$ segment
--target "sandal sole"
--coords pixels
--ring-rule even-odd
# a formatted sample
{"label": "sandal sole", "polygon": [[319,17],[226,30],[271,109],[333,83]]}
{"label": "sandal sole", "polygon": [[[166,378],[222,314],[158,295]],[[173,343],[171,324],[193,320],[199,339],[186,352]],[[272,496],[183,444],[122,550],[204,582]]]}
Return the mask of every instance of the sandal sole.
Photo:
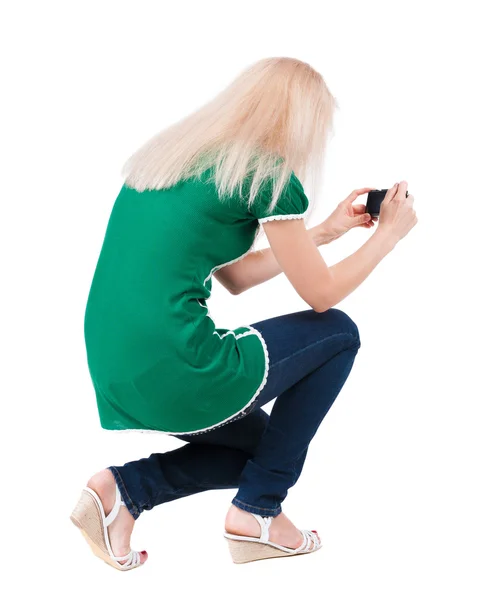
{"label": "sandal sole", "polygon": [[228,543],[229,550],[234,563],[240,564],[272,558],[276,558],[298,556],[310,554],[319,550],[322,546],[309,551],[293,553],[289,553],[259,542],[243,541],[225,538]]}

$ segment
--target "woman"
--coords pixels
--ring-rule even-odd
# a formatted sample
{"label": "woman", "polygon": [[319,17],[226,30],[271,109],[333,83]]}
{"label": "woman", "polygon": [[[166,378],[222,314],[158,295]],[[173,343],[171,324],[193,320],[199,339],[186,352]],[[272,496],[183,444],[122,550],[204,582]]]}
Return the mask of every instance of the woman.
{"label": "woman", "polygon": [[[328,267],[318,249],[356,226],[371,228],[376,223],[354,199],[373,188],[358,189],[351,193],[322,224],[307,230],[304,221],[310,206],[301,181],[310,175],[316,182],[337,104],[320,74],[307,64],[291,58],[271,58],[254,63],[210,103],[149,141],[126,162],[124,185],[114,205],[88,297],[84,326],[88,363],[103,429],[160,431],[189,442],[178,449],[103,470],[90,478],[71,517],[86,537],[95,553],[117,569],[128,570],[145,563],[148,554],[129,549],[132,527],[142,511],[171,500],[210,489],[239,488],[225,517],[225,534],[234,562],[311,553],[322,545],[316,530],[299,530],[282,511],[281,504],[300,475],[310,442],[347,379],[360,344],[356,323],[334,306],[355,290],[416,223],[412,194],[406,198],[407,182],[396,184],[387,192],[375,233],[359,250],[338,264]],[[235,296],[283,272],[310,309],[283,315],[230,330],[217,327],[207,308],[213,276]],[[261,224],[271,248],[252,252]],[[261,406],[276,398],[270,417]]]}

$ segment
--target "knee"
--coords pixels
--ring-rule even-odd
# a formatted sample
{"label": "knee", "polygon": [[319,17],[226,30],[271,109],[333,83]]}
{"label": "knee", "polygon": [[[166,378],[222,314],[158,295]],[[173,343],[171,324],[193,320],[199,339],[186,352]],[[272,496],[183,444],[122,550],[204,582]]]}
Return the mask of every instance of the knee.
{"label": "knee", "polygon": [[331,308],[321,313],[317,313],[322,319],[326,319],[331,325],[331,328],[335,326],[337,330],[343,333],[349,333],[354,340],[354,343],[359,350],[361,344],[359,330],[355,322],[342,310],[335,308]]}

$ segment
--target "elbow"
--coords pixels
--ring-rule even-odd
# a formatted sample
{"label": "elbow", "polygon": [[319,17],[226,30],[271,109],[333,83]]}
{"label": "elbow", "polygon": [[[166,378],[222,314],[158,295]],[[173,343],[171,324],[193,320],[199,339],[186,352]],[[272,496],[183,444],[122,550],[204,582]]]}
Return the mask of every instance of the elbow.
{"label": "elbow", "polygon": [[243,293],[248,290],[251,286],[247,284],[243,284],[245,285],[230,286],[229,290],[231,294],[236,296]]}
{"label": "elbow", "polygon": [[242,293],[243,290],[238,287],[234,287],[230,286],[228,289],[228,290],[232,295],[236,296]]}
{"label": "elbow", "polygon": [[334,306],[335,305],[331,302],[327,302],[323,303],[311,304],[313,310],[318,313],[322,313],[325,312]]}
{"label": "elbow", "polygon": [[[311,298],[309,303],[312,308],[315,312],[320,313],[325,312],[331,308],[337,303],[334,299],[333,294],[328,291],[327,287],[325,287],[319,291],[315,298]],[[328,286],[332,289],[332,284]]]}

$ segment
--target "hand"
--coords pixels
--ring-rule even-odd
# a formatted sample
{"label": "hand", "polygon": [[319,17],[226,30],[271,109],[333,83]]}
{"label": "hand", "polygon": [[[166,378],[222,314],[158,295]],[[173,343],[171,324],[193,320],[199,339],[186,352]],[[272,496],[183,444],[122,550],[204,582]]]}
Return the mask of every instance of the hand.
{"label": "hand", "polygon": [[406,181],[402,181],[388,190],[380,207],[380,214],[378,231],[383,231],[397,242],[404,237],[416,225],[417,221],[415,210],[413,208],[414,196],[410,194],[406,197],[406,193],[408,185]]}
{"label": "hand", "polygon": [[370,214],[365,212],[366,208],[364,204],[353,205],[354,200],[359,196],[377,188],[362,188],[353,191],[347,198],[339,203],[333,213],[320,225],[330,240],[336,239],[354,227],[359,227],[370,228],[374,226],[375,219]]}

